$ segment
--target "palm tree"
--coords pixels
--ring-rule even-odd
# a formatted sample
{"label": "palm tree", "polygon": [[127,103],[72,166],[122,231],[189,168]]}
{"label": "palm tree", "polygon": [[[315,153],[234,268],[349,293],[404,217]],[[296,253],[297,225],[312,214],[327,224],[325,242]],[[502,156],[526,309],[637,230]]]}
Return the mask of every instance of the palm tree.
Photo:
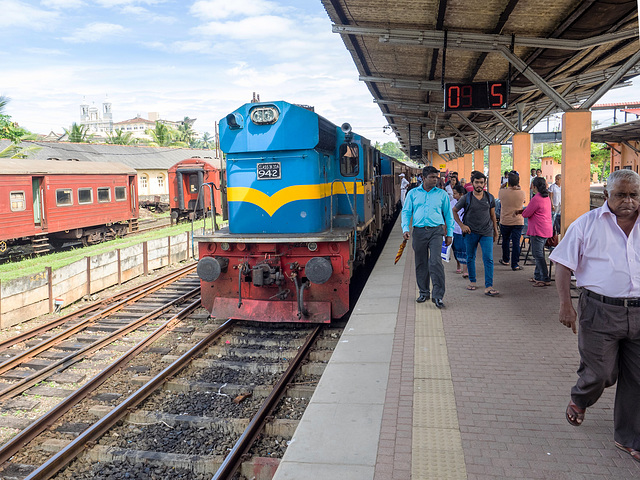
{"label": "palm tree", "polygon": [[178,140],[179,132],[162,123],[157,121],[154,129],[149,129],[145,132],[153,138],[151,143],[161,147],[186,147],[187,145],[185,142]]}
{"label": "palm tree", "polygon": [[79,125],[74,122],[71,126],[70,130],[64,129],[64,130],[67,135],[70,142],[77,143],[84,143],[88,142],[88,125]]}
{"label": "palm tree", "polygon": [[0,115],[4,115],[4,110],[10,99],[8,97],[1,95],[0,96]]}
{"label": "palm tree", "polygon": [[125,145],[129,145],[137,143],[137,139],[133,139],[133,132],[125,132],[121,129],[117,129],[114,134],[107,134],[107,144]]}
{"label": "palm tree", "polygon": [[24,147],[20,145],[12,143],[4,149],[0,151],[0,158],[18,158],[22,159],[28,157],[28,153],[32,152],[34,153],[40,150],[43,147],[36,146]]}
{"label": "palm tree", "polygon": [[214,139],[210,133],[205,131],[201,139],[203,148],[206,149],[211,149],[212,145],[212,142]]}
{"label": "palm tree", "polygon": [[191,119],[188,117],[186,115],[178,128],[179,134],[179,140],[187,144],[191,144],[193,142],[195,134],[194,129],[193,131],[192,126],[196,119]]}

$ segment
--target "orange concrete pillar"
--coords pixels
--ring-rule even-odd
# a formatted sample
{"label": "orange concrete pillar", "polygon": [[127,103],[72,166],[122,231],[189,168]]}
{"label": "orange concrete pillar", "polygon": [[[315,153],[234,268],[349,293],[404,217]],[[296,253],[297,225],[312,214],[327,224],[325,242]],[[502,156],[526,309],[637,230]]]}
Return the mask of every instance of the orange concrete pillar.
{"label": "orange concrete pillar", "polygon": [[526,132],[518,132],[512,136],[513,152],[513,166],[515,171],[519,172],[520,178],[520,185],[525,194],[525,198],[527,202],[530,197],[530,166],[531,144],[530,134]]}
{"label": "orange concrete pillar", "polygon": [[464,178],[466,182],[470,182],[470,177],[473,170],[473,158],[471,153],[467,153],[466,155],[465,153],[463,158],[464,166],[463,170],[464,174],[460,178],[464,177]]}
{"label": "orange concrete pillar", "polygon": [[459,174],[459,178],[461,178],[460,175],[461,175],[460,170],[460,159],[459,157],[455,157],[457,158],[453,159],[453,167],[452,171],[460,173]]}
{"label": "orange concrete pillar", "polygon": [[502,176],[501,167],[501,144],[491,144],[489,147],[488,158],[489,156],[489,167],[488,178],[489,180],[488,191],[496,197],[498,196]]}
{"label": "orange concrete pillar", "polygon": [[587,110],[576,110],[563,113],[562,125],[562,176],[563,182],[561,206],[562,223],[561,228],[563,234],[569,225],[581,215],[589,211],[590,207],[591,121],[591,112]]}
{"label": "orange concrete pillar", "polygon": [[474,163],[474,170],[477,170],[483,173],[484,173],[484,150],[482,149],[477,149],[473,151]]}

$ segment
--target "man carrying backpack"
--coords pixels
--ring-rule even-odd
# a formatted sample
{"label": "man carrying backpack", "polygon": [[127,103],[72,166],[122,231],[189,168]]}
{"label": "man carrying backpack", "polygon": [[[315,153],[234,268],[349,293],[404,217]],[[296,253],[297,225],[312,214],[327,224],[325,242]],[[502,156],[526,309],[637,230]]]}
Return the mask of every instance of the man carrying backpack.
{"label": "man carrying backpack", "polygon": [[[475,172],[471,179],[473,191],[468,193],[460,199],[453,209],[454,220],[460,226],[464,236],[467,252],[467,262],[470,284],[466,289],[471,290],[476,290],[476,271],[475,260],[478,243],[481,247],[485,276],[485,295],[496,296],[500,294],[493,286],[493,272],[494,268],[493,255],[493,243],[499,235],[495,210],[495,200],[493,196],[484,190],[486,182],[486,176],[480,172]],[[462,221],[457,213],[464,208],[464,216]]]}

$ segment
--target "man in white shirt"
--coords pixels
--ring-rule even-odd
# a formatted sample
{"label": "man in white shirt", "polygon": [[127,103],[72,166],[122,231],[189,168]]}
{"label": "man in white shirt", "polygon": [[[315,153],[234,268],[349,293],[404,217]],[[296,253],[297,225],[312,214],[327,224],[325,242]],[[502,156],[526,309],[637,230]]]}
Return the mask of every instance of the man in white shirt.
{"label": "man in white shirt", "polygon": [[555,225],[555,220],[557,216],[560,212],[561,204],[561,174],[557,174],[555,177],[555,183],[551,184],[548,188],[551,200],[552,206],[552,224]]}
{"label": "man in white shirt", "polygon": [[640,462],[640,225],[639,219],[640,199],[640,175],[627,169],[613,172],[604,191],[606,201],[604,205],[583,215],[573,222],[550,257],[557,265],[556,284],[560,299],[559,321],[576,332],[576,312],[572,304],[570,292],[571,270],[575,275],[576,285],[582,288],[578,305],[580,327],[578,341],[580,356],[579,377],[571,392],[571,399],[566,411],[566,418],[571,425],[578,426],[583,423],[586,409],[597,402],[606,387],[617,384],[614,412],[614,438],[616,447],[631,455],[634,460]]}
{"label": "man in white shirt", "polygon": [[401,205],[404,206],[406,196],[410,183],[405,177],[405,173],[400,173],[399,176],[401,180],[400,182],[401,198]]}

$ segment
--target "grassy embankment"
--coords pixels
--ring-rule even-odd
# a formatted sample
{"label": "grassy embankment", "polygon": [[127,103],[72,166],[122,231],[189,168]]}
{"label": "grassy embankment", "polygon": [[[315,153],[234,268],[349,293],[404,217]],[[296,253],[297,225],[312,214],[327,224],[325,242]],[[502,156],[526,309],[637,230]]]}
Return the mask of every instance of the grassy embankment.
{"label": "grassy embankment", "polygon": [[[191,223],[183,223],[136,235],[122,238],[83,248],[75,248],[42,256],[25,259],[19,262],[4,264],[0,265],[0,282],[4,282],[12,279],[37,273],[43,271],[45,267],[50,267],[54,270],[89,256],[99,255],[106,252],[124,248],[147,241],[170,236],[174,236],[186,231],[191,232]],[[194,232],[199,233],[198,229],[202,229],[203,221],[197,221],[194,226]],[[218,227],[222,222],[222,216],[217,217]],[[206,226],[210,228],[212,222],[208,221]]]}

